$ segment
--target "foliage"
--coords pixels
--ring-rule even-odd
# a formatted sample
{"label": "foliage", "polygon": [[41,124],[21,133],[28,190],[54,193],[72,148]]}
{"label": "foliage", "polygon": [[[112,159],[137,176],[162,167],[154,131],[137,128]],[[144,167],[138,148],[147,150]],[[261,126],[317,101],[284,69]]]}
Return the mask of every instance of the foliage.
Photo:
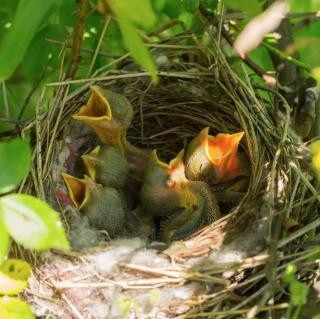
{"label": "foliage", "polygon": [[312,143],[310,147],[312,155],[312,163],[316,173],[318,177],[319,180],[320,178],[320,141],[315,141],[317,142]]}
{"label": "foliage", "polygon": [[[31,154],[28,139],[14,139],[7,142],[2,142],[0,145],[0,159],[1,157],[0,166],[0,195],[8,192],[14,189],[19,182],[27,175],[30,166],[31,158]],[[19,162],[16,161],[19,157]]]}
{"label": "foliage", "polygon": [[[0,295],[5,296],[0,298],[0,317],[16,319],[25,318],[33,318],[31,311],[26,303],[16,298],[8,297],[19,293],[27,287],[27,283],[31,268],[27,262],[17,259],[5,259],[10,245],[10,236],[18,243],[27,249],[41,250],[52,248],[68,249],[69,245],[58,214],[46,203],[32,196],[23,194],[10,194],[0,197]],[[4,142],[0,143],[0,164],[1,172],[0,193],[3,194],[16,188],[22,179],[27,175],[30,168],[30,163],[31,155],[28,139],[14,139],[8,142]]]}
{"label": "foliage", "polygon": [[[210,13],[220,14],[223,8],[225,13],[244,13],[244,19],[236,20],[237,28],[231,31],[235,37],[250,19],[263,11],[262,2],[257,0],[248,1],[228,0],[222,1],[214,0],[90,0],[85,28],[81,66],[77,72],[77,77],[82,78],[94,74],[101,68],[124,54],[128,50],[136,62],[151,75],[153,83],[157,83],[157,72],[154,60],[157,56],[156,50],[149,49],[145,42],[161,42],[161,36],[149,33],[173,21],[180,21],[166,30],[166,36],[170,38],[188,31],[196,35],[199,40],[210,48],[210,41],[200,20],[199,8],[204,8]],[[66,51],[65,63],[61,65],[61,47],[71,47],[73,30],[76,20],[77,2],[73,0],[2,0],[0,6],[0,76],[2,87],[0,93],[0,117],[18,118],[25,105],[21,120],[32,119],[35,113],[34,107],[41,91],[43,84],[59,80],[59,74],[66,71],[70,58],[70,50]],[[58,214],[44,202],[31,196],[20,194],[4,194],[14,191],[30,169],[31,153],[28,139],[15,139],[0,143],[0,222],[0,264],[5,260],[10,244],[10,237],[27,249],[41,250],[52,247],[67,249],[68,245]],[[320,69],[318,53],[320,48],[320,21],[315,21],[293,31],[294,42],[287,52],[280,52],[289,56],[299,51],[301,62],[311,67],[311,73],[319,82],[320,78]],[[26,263],[10,259],[5,261],[0,270],[0,294],[16,294],[25,288],[29,271]],[[295,267],[289,266],[283,280],[288,283],[291,296],[291,311],[298,315],[301,307],[305,302],[308,287],[295,279]],[[17,298],[5,296],[0,299],[0,318],[33,318],[27,305]],[[248,55],[258,66],[270,73],[275,71],[267,47],[261,45]],[[304,1],[292,0],[290,13],[319,11],[319,0]],[[320,178],[320,146],[318,141],[312,145],[313,165]],[[94,60],[94,54],[107,18],[110,14],[115,16],[110,21],[99,50],[101,54]],[[12,129],[12,125],[4,121],[0,121],[0,132]],[[246,68],[253,81],[262,82],[251,69]],[[42,105],[45,108],[52,96],[50,91]],[[189,45],[192,40],[186,39],[182,43]],[[234,54],[230,47],[226,47],[227,53]],[[110,70],[118,66],[114,64],[105,70]],[[94,62],[92,73],[90,67],[91,61]],[[272,39],[274,45],[278,39]],[[13,268],[19,271],[7,271]],[[32,91],[31,98],[27,98]]]}
{"label": "foliage", "polygon": [[144,44],[134,24],[140,25],[146,28],[150,28],[155,23],[155,17],[150,4],[149,0],[139,0],[125,1],[109,0],[108,3],[114,13],[117,16],[119,25],[123,38],[124,43],[129,50],[133,58],[150,73],[154,83],[157,83],[157,78],[156,69],[153,61],[147,48]]}
{"label": "foliage", "polygon": [[285,272],[283,276],[283,281],[289,285],[290,297],[290,305],[287,311],[286,315],[286,319],[298,319],[299,317],[302,306],[306,304],[307,300],[307,296],[309,291],[309,287],[304,283],[302,283],[297,280],[295,275],[297,270],[296,266],[290,263],[287,267]]}
{"label": "foliage", "polygon": [[[2,41],[2,47],[0,51],[0,81],[8,79],[13,73],[22,59],[34,35],[42,21],[46,18],[49,11],[58,0],[39,1],[35,0],[20,0],[12,22],[12,25],[5,34]],[[37,11],[37,15],[33,14]]]}

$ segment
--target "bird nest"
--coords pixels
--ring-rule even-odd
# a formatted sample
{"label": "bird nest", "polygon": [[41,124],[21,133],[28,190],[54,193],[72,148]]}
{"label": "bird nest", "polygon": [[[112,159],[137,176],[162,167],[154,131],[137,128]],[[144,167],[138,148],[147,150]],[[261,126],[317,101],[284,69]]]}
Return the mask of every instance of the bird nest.
{"label": "bird nest", "polygon": [[[245,68],[232,68],[216,42],[214,51],[201,47],[194,47],[192,52],[179,55],[179,51],[157,49],[154,53],[158,62],[159,85],[153,86],[147,73],[136,70],[128,60],[116,71],[107,71],[92,79],[49,84],[45,90],[55,89],[54,99],[48,111],[42,112],[40,98],[36,120],[25,128],[33,132],[34,140],[33,164],[30,176],[21,187],[22,192],[30,193],[45,199],[60,212],[71,240],[79,239],[89,247],[76,252],[55,251],[47,255],[36,255],[23,251],[24,257],[33,261],[35,268],[24,296],[38,316],[49,318],[164,318],[185,317],[238,318],[245,314],[251,319],[256,313],[272,310],[281,313],[289,306],[285,290],[269,284],[276,280],[281,285],[281,275],[287,264],[298,263],[305,279],[312,270],[307,258],[316,252],[310,245],[305,248],[305,234],[318,226],[313,214],[318,194],[309,179],[305,148],[290,127],[290,108],[273,89],[259,85],[248,76]],[[252,168],[248,191],[240,203],[220,219],[185,239],[168,245],[135,238],[121,238],[108,240],[104,234],[89,231],[83,225],[74,234],[74,220],[80,216],[69,202],[61,176],[62,171],[74,171],[78,166],[80,156],[98,143],[90,129],[71,118],[88,99],[89,89],[93,83],[122,94],[129,99],[134,109],[134,118],[127,135],[128,141],[139,147],[158,150],[159,158],[169,161],[205,127],[210,127],[211,134],[245,131],[239,148],[245,152]],[[272,294],[276,296],[273,304],[264,304]],[[275,100],[280,101],[282,112],[274,108]]]}

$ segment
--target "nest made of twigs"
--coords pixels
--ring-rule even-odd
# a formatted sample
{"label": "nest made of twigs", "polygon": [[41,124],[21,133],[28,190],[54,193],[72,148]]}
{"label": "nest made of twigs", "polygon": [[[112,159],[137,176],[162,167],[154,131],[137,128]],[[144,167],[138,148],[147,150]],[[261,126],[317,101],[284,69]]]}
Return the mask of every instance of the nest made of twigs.
{"label": "nest made of twigs", "polygon": [[[183,241],[173,245],[161,252],[149,244],[142,242],[111,241],[109,245],[73,254],[58,253],[51,255],[50,259],[36,268],[26,299],[31,303],[38,314],[59,318],[63,312],[64,318],[122,318],[134,314],[139,318],[168,318],[183,314],[190,317],[202,317],[236,318],[248,312],[250,308],[268,289],[266,276],[277,279],[287,263],[294,261],[305,261],[313,251],[298,253],[297,242],[293,242],[318,224],[314,222],[313,209],[317,202],[317,193],[301,167],[303,161],[302,146],[290,128],[290,108],[282,101],[284,113],[277,112],[273,106],[273,100],[277,97],[273,90],[260,86],[257,90],[244,68],[235,72],[230,66],[219,46],[213,40],[215,51],[200,47],[194,47],[198,63],[172,52],[169,44],[164,50],[155,50],[154,55],[167,58],[166,62],[159,67],[159,84],[153,87],[147,73],[138,71],[126,60],[123,68],[117,71],[102,73],[92,79],[49,84],[47,88],[55,88],[55,98],[47,112],[41,113],[41,98],[39,102],[37,119],[25,128],[35,132],[34,160],[31,174],[21,187],[21,191],[34,194],[49,201],[62,215],[70,231],[70,226],[58,193],[62,183],[60,173],[88,147],[87,140],[90,131],[75,124],[71,116],[86,102],[90,85],[97,84],[125,95],[131,102],[134,108],[134,119],[127,136],[131,143],[145,148],[156,149],[163,160],[170,160],[204,127],[209,126],[212,135],[219,132],[230,133],[244,130],[245,137],[240,146],[247,155],[252,167],[252,174],[248,191],[243,201],[229,214]],[[297,228],[292,232],[281,227],[285,218],[295,219]],[[285,304],[281,303],[273,309],[286,309]],[[109,265],[106,270],[101,268],[101,260]],[[278,263],[271,264],[272,258],[277,258]],[[269,267],[268,273],[263,269],[266,263]],[[105,307],[101,310],[97,305],[105,303]],[[270,239],[277,243],[270,248]],[[267,306],[256,311],[266,311]],[[263,89],[268,95],[261,96]]]}

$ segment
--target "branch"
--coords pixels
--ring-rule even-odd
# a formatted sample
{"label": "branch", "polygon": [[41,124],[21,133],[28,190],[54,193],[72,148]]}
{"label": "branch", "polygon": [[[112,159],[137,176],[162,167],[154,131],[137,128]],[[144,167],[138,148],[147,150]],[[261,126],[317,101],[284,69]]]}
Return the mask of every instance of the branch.
{"label": "branch", "polygon": [[73,39],[72,54],[70,63],[69,68],[67,74],[67,78],[72,79],[73,79],[75,75],[80,62],[80,57],[81,47],[85,25],[85,23],[87,16],[87,10],[88,0],[78,0],[79,8],[78,13],[78,17],[76,25],[73,34]]}
{"label": "branch", "polygon": [[[263,79],[270,77],[268,73],[253,61],[250,58],[246,57],[243,58],[239,57],[245,64],[249,67],[259,76]],[[214,15],[212,12],[207,11],[207,9],[200,3],[199,7],[199,11],[201,15],[205,18],[206,18],[208,23],[215,26],[215,27],[219,27],[219,16]],[[224,39],[228,42],[231,47],[233,47],[234,42],[231,36],[225,27],[222,25],[221,29],[221,33]]]}

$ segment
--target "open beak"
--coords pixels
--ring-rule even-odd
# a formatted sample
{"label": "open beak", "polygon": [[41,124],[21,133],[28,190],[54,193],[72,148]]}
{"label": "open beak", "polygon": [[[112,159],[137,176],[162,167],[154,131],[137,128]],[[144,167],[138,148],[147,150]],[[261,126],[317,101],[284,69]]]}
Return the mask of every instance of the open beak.
{"label": "open beak", "polygon": [[89,198],[89,194],[88,181],[85,177],[85,179],[80,179],[65,173],[61,173],[65,183],[68,190],[69,196],[74,205],[79,209],[80,209],[88,202]]}
{"label": "open beak", "polygon": [[208,136],[206,148],[207,155],[212,165],[216,172],[217,180],[222,182],[231,179],[239,174],[239,161],[237,156],[238,148],[240,142],[245,132],[240,132],[233,134],[227,134],[221,133],[216,136]]}
{"label": "open beak", "polygon": [[96,156],[99,154],[101,146],[98,146],[94,148],[90,153],[82,155],[81,157],[84,163],[87,174],[94,180],[96,180],[96,167],[95,169],[96,163]]}
{"label": "open beak", "polygon": [[168,167],[169,171],[169,180],[172,185],[177,186],[187,182],[188,181],[185,174],[184,156],[185,152],[183,148],[175,158],[171,160]]}
{"label": "open beak", "polygon": [[124,152],[124,143],[126,132],[131,122],[133,114],[132,107],[129,101],[125,97],[107,90],[104,90],[98,86],[91,86],[91,93],[87,104],[81,107],[79,111],[73,115],[73,118],[82,122],[83,122],[92,128],[104,144],[119,148]]}

